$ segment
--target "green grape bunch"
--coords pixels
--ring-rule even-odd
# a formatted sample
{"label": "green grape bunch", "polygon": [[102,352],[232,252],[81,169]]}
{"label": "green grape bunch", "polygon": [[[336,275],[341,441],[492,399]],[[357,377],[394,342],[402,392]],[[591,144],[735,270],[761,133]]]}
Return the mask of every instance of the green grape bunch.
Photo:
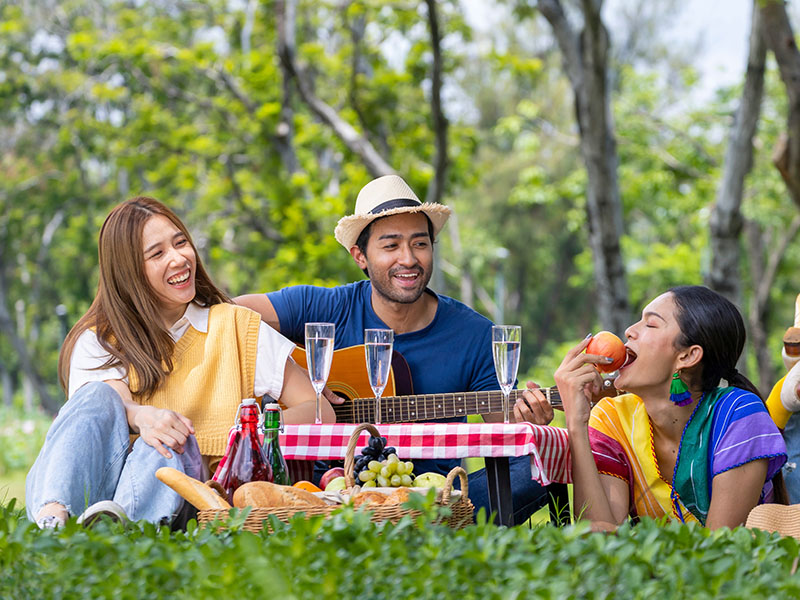
{"label": "green grape bunch", "polygon": [[398,458],[395,447],[386,447],[386,438],[371,436],[368,446],[361,450],[361,455],[356,459],[354,467],[354,476],[363,488],[374,487],[412,487],[414,478],[414,465],[412,461],[402,461]]}

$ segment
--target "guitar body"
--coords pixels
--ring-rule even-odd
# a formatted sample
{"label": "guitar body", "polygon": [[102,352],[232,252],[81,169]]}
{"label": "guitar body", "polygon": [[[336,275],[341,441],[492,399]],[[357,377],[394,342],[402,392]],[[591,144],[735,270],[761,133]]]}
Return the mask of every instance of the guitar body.
{"label": "guitar body", "polygon": [[[366,365],[365,349],[363,345],[359,345],[340,349],[334,351],[330,373],[328,378],[327,385],[334,393],[350,401],[360,398],[372,398],[374,394],[370,385]],[[401,354],[395,350],[392,354],[392,363],[383,396],[397,396],[413,394],[413,386],[409,366]],[[306,350],[298,346],[292,353],[292,357],[302,368],[307,368]],[[334,410],[338,413],[339,406],[334,406]]]}

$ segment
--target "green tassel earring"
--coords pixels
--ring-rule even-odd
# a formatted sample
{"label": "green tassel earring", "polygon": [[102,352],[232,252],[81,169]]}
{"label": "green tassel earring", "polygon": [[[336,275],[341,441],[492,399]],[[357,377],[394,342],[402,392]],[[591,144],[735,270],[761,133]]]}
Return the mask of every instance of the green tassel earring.
{"label": "green tassel earring", "polygon": [[684,406],[692,402],[691,394],[685,383],[680,378],[680,372],[675,372],[671,383],[669,400],[678,406]]}

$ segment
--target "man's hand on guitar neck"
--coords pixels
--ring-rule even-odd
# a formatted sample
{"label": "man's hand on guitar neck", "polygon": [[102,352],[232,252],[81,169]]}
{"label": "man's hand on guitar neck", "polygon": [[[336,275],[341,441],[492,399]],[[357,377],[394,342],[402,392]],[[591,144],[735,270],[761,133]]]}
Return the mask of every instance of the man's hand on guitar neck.
{"label": "man's hand on guitar neck", "polygon": [[[515,403],[513,407],[513,418],[514,422],[529,422],[536,425],[547,425],[553,420],[554,412],[552,407],[545,397],[539,390],[539,385],[529,380],[526,384],[527,389]],[[485,422],[502,422],[503,415],[498,413],[484,415]]]}

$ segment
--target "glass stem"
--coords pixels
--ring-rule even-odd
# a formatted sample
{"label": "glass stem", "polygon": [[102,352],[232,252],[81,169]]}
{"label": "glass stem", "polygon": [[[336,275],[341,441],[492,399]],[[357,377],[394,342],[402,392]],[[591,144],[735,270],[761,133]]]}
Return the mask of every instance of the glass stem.
{"label": "glass stem", "polygon": [[322,391],[316,393],[315,419],[315,424],[322,424],[321,405],[321,399]]}
{"label": "glass stem", "polygon": [[509,404],[510,404],[509,400],[510,392],[503,391],[503,405],[504,423],[510,423],[510,410]]}
{"label": "glass stem", "polygon": [[381,424],[382,417],[381,410],[381,395],[376,393],[375,416],[375,424]]}

